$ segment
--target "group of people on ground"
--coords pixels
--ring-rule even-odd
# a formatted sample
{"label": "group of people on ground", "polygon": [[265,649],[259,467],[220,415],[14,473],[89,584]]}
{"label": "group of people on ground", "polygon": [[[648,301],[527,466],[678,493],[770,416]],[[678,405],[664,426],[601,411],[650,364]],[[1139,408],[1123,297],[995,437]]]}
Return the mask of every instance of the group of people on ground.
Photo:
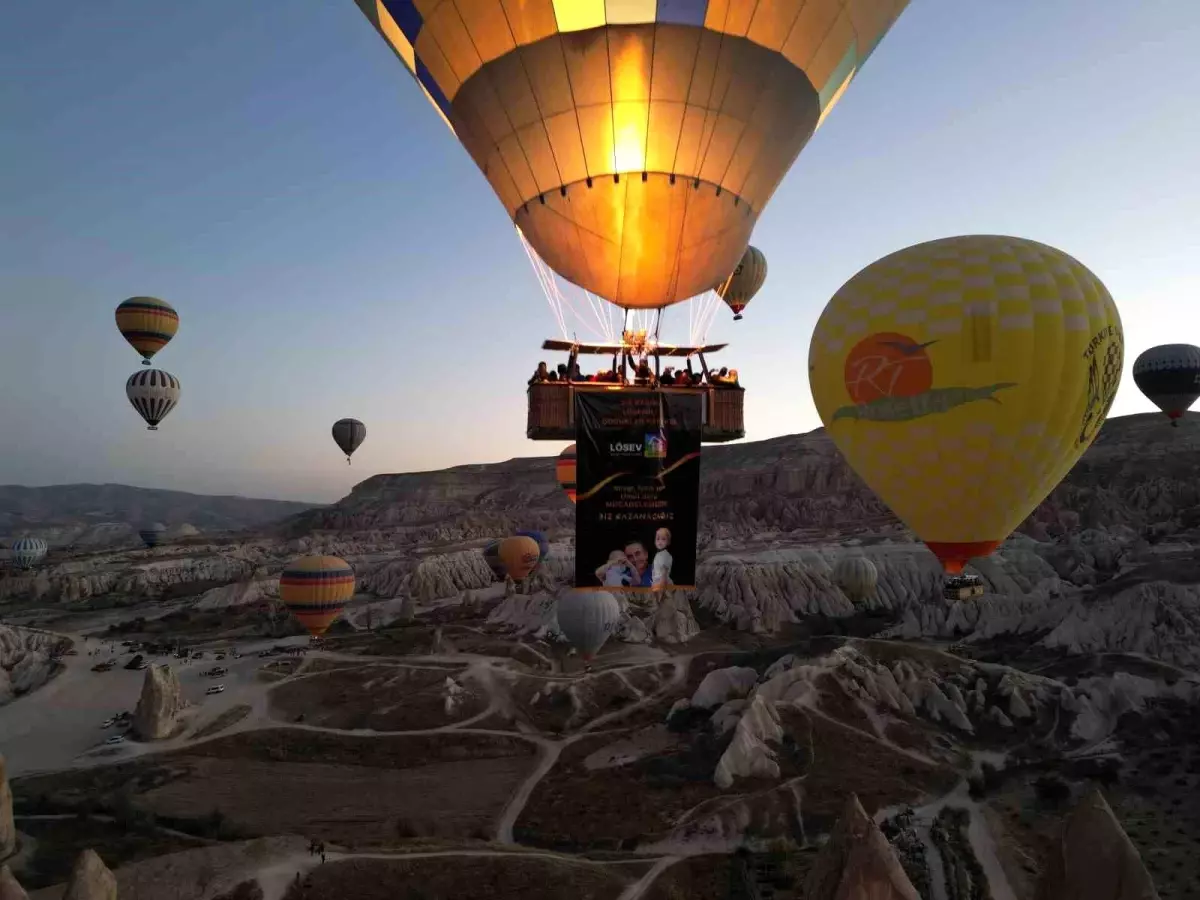
{"label": "group of people on ground", "polygon": [[[673,367],[666,367],[660,375],[656,376],[647,358],[643,357],[635,367],[632,383],[638,386],[695,387],[707,384],[716,387],[740,387],[737,370],[723,367],[716,371],[708,371],[707,378],[704,373],[693,371],[691,360],[687,360],[686,369],[678,370]],[[570,367],[564,363],[551,370],[546,362],[542,360],[529,380],[528,384],[545,383],[596,383],[629,384],[630,380],[620,370],[602,370],[594,374],[584,374],[577,363]]]}

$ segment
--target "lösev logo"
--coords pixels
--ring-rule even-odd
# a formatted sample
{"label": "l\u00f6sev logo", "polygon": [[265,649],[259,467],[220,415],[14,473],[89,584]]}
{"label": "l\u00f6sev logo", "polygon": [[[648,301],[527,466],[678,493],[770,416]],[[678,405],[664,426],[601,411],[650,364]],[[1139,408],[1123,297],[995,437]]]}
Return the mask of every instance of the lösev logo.
{"label": "l\u00f6sev logo", "polygon": [[610,442],[609,447],[610,454],[617,455],[641,455],[644,447],[643,443],[629,442]]}

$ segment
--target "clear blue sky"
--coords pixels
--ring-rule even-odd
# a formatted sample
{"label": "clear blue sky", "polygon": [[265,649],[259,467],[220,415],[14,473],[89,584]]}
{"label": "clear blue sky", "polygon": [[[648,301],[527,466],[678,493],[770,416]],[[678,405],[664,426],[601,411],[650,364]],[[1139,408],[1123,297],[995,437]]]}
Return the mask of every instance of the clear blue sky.
{"label": "clear blue sky", "polygon": [[[148,0],[72,0],[66,3],[6,3],[0,15],[0,483],[107,481],[217,493],[333,501],[369,475],[558,452],[524,439],[524,383],[555,324],[499,202],[401,66],[350,0],[155,2]],[[720,316],[709,337],[736,341],[728,357],[747,386],[747,437],[757,439],[817,427],[803,363],[813,325],[827,298],[854,272],[881,255],[922,240],[959,233],[1011,233],[1049,242],[1080,258],[1106,282],[1121,307],[1131,359],[1150,343],[1200,339],[1200,173],[1197,163],[1200,3],[1187,0],[914,0],[774,196],[753,237],[770,261],[769,280],[741,324]],[[147,433],[122,393],[138,358],[114,330],[113,307],[133,293],[165,297],[182,313],[181,333],[156,361],[183,381],[183,401],[157,434]],[[331,442],[328,425],[343,414],[364,419],[370,435],[349,469]],[[1113,414],[1148,410],[1127,372]]]}

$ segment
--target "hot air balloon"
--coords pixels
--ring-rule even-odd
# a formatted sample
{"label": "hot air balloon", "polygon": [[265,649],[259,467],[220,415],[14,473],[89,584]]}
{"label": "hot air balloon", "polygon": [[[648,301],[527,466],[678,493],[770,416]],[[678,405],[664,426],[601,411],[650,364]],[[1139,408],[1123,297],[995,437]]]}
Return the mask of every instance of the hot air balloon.
{"label": "hot air balloon", "polygon": [[1186,344],[1168,344],[1150,348],[1138,356],[1133,367],[1134,381],[1143,394],[1164,412],[1176,427],[1186,411],[1200,396],[1200,347]]}
{"label": "hot air balloon", "polygon": [[752,229],[785,173],[905,6],[907,0],[841,0],[835,4],[782,0],[769,4],[684,0],[657,3],[544,0],[439,3],[355,1],[409,70],[483,173],[523,236],[549,266],[571,282],[625,309],[657,309],[707,291],[732,273],[747,246]]}
{"label": "hot air balloon", "polygon": [[539,552],[539,559],[534,571],[549,557],[549,542],[547,537],[543,532],[534,530],[519,530],[513,533],[518,536],[525,536],[531,538],[537,543]]}
{"label": "hot air balloon", "polygon": [[505,578],[506,574],[505,568],[499,557],[499,548],[502,541],[498,539],[489,542],[481,551],[484,559],[497,579],[502,580]]}
{"label": "hot air balloon", "polygon": [[933,551],[949,574],[958,575],[969,559],[990,554],[1060,481],[1096,437],[1116,394],[1122,372],[1123,336],[1117,307],[1100,280],[1077,260],[1049,246],[1010,236],[963,236],[931,241],[892,254],[863,269],[838,290],[820,317],[809,348],[810,384],[815,404],[828,433],[851,467]]}
{"label": "hot air balloon", "polygon": [[172,410],[177,404],[180,394],[180,382],[176,377],[157,368],[137,371],[126,382],[126,395],[135,409],[148,424],[148,430],[157,430],[157,426]]}
{"label": "hot air balloon", "polygon": [[555,468],[557,480],[571,502],[576,503],[576,445],[573,443],[562,451],[557,460]]}
{"label": "hot air balloon", "polygon": [[833,580],[852,601],[862,600],[870,596],[874,591],[878,575],[876,567],[872,561],[863,556],[844,556],[838,560],[833,569]]}
{"label": "hot air balloon", "polygon": [[766,279],[767,265],[765,257],[760,250],[752,246],[748,246],[741,260],[736,268],[716,291],[735,314],[734,320],[742,320],[742,311],[761,288]]}
{"label": "hot air balloon", "polygon": [[11,560],[18,569],[27,570],[33,567],[45,557],[48,551],[48,545],[43,539],[35,537],[22,537],[13,542],[11,546]]}
{"label": "hot air balloon", "polygon": [[166,531],[166,526],[160,523],[152,523],[141,527],[137,533],[147,548],[154,548],[160,543]]}
{"label": "hot air balloon", "polygon": [[346,456],[348,465],[350,464],[350,458],[355,451],[363,442],[366,436],[366,427],[361,421],[351,418],[343,418],[334,423],[332,430],[333,439]]}
{"label": "hot air balloon", "polygon": [[355,578],[353,570],[347,562],[335,556],[314,556],[300,557],[292,561],[282,573],[279,582],[280,597],[284,605],[312,637],[320,637],[339,616],[355,591]]}
{"label": "hot air balloon", "polygon": [[167,302],[153,297],[132,297],[119,304],[115,312],[116,324],[123,337],[143,358],[143,364],[148,366],[152,357],[168,343],[178,330],[179,318],[174,308]]}
{"label": "hot air balloon", "polygon": [[589,664],[618,626],[621,615],[620,604],[613,594],[603,591],[573,589],[565,592],[557,601],[557,619],[560,631],[579,651],[585,663]]}
{"label": "hot air balloon", "polygon": [[526,535],[515,535],[501,540],[496,552],[505,574],[515,582],[521,582],[537,568],[541,555],[537,540]]}

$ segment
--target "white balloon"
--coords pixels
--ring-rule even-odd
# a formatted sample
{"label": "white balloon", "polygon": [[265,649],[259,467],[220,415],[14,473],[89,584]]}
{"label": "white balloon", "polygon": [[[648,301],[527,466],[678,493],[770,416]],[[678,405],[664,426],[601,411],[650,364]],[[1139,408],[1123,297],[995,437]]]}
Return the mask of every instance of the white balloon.
{"label": "white balloon", "polygon": [[617,629],[621,615],[621,606],[613,594],[606,591],[570,590],[558,599],[557,618],[560,631],[578,649],[585,660],[590,660],[602,647],[612,633]]}
{"label": "white balloon", "polygon": [[838,560],[833,570],[833,579],[851,599],[862,599],[868,596],[875,590],[878,574],[874,563],[864,556],[855,556],[845,556]]}
{"label": "white balloon", "polygon": [[157,430],[157,426],[171,411],[176,405],[180,396],[180,382],[176,377],[162,370],[152,369],[143,369],[131,375],[127,381],[126,388],[127,397],[135,409],[147,423],[149,430]]}

